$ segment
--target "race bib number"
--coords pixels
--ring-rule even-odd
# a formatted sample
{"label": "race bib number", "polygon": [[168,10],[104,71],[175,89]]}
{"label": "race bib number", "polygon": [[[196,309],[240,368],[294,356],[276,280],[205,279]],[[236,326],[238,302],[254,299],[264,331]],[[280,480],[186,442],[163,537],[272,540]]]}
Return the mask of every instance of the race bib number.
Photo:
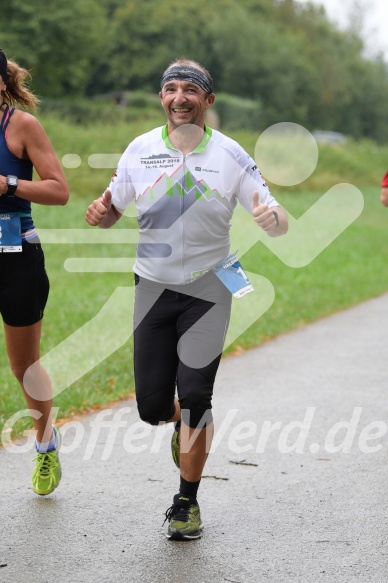
{"label": "race bib number", "polygon": [[236,255],[233,254],[228,257],[214,266],[213,270],[215,274],[233,295],[234,297],[239,298],[250,292],[254,289],[241,264]]}
{"label": "race bib number", "polygon": [[21,223],[19,213],[0,213],[0,252],[21,252],[22,250]]}

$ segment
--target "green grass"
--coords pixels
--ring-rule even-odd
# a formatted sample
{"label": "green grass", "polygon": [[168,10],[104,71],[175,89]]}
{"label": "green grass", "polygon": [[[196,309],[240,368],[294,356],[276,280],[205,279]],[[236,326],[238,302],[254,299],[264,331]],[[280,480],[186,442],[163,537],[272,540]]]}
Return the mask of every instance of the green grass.
{"label": "green grass", "polygon": [[[295,269],[286,266],[259,241],[242,258],[243,266],[248,270],[266,277],[275,287],[275,300],[270,309],[227,349],[226,353],[259,345],[276,336],[385,292],[388,288],[388,271],[386,267],[386,253],[388,234],[388,214],[379,202],[379,181],[384,171],[383,157],[388,160],[388,150],[368,144],[351,144],[345,152],[322,148],[319,166],[310,181],[314,183],[314,189],[272,189],[280,203],[297,219],[336,181],[349,181],[360,187],[366,204],[361,215],[345,232],[306,267]],[[46,267],[51,283],[51,292],[45,314],[42,342],[42,354],[47,353],[86,324],[99,313],[117,287],[132,287],[132,273],[71,273],[65,269],[66,258],[105,258],[134,256],[134,245],[92,244],[57,244],[45,243]],[[86,225],[84,218],[86,207],[104,188],[109,180],[110,169],[94,170],[87,165],[87,156],[96,152],[120,152],[133,136],[164,121],[149,119],[147,128],[135,123],[130,127],[103,128],[102,124],[89,128],[74,126],[51,118],[43,121],[60,157],[71,152],[81,155],[81,168],[66,171],[71,190],[71,199],[66,207],[34,207],[34,217],[38,229],[84,229],[92,233],[101,232]],[[59,407],[59,417],[64,418],[127,397],[134,389],[132,367],[132,342],[130,338],[108,358],[99,363],[55,398],[54,406]],[[0,337],[0,371],[2,382],[0,388],[0,430],[11,415],[26,407],[20,388],[8,368],[3,337]],[[243,240],[251,219],[247,213],[241,212],[236,217],[237,230],[233,240]],[[254,147],[254,135],[236,135],[250,153]],[[27,417],[15,425],[15,435],[32,426]],[[116,226],[120,229],[134,227],[134,219],[123,218]],[[62,362],[61,366],[71,368],[73,362]],[[127,324],[130,331],[131,322],[128,318]]]}

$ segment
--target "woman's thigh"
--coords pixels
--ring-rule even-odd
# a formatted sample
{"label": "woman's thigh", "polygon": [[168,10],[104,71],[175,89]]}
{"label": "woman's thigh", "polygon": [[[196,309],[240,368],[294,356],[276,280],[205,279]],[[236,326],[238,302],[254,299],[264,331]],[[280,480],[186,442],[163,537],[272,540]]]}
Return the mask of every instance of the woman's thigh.
{"label": "woman's thigh", "polygon": [[5,324],[16,327],[23,327],[33,325],[42,319],[49,292],[49,282],[45,267],[44,253],[40,244],[24,242],[22,253],[0,253],[0,311]]}

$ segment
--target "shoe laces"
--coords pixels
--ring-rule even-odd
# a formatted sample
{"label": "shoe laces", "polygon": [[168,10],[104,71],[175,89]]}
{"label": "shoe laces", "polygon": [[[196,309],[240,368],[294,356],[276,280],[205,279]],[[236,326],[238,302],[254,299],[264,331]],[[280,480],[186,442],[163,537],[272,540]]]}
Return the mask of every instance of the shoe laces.
{"label": "shoe laces", "polygon": [[169,508],[168,508],[165,514],[165,519],[162,526],[164,526],[164,525],[167,520],[170,522],[172,518],[179,521],[186,522],[188,521],[188,518],[190,510],[190,506],[184,507],[174,504]]}
{"label": "shoe laces", "polygon": [[37,455],[33,461],[37,461],[38,469],[39,474],[43,477],[49,477],[52,470],[58,466],[56,454],[56,449],[51,452],[41,453],[37,453]]}

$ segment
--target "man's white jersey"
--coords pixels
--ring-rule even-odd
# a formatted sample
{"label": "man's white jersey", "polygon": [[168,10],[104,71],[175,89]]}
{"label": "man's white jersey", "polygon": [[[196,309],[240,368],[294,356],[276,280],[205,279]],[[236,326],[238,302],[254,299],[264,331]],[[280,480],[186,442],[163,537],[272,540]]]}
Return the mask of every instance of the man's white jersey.
{"label": "man's white jersey", "polygon": [[271,207],[279,205],[271,194],[253,159],[236,142],[217,131],[206,128],[202,141],[196,149],[185,156],[173,146],[168,136],[167,126],[160,127],[140,136],[130,143],[121,158],[116,172],[109,186],[114,206],[123,212],[132,201],[136,204],[140,233],[134,270],[138,275],[157,282],[168,284],[183,284],[191,282],[197,274],[207,270],[229,255],[231,218],[238,200],[250,214],[252,210],[252,195],[255,190],[259,191],[260,202]]}

